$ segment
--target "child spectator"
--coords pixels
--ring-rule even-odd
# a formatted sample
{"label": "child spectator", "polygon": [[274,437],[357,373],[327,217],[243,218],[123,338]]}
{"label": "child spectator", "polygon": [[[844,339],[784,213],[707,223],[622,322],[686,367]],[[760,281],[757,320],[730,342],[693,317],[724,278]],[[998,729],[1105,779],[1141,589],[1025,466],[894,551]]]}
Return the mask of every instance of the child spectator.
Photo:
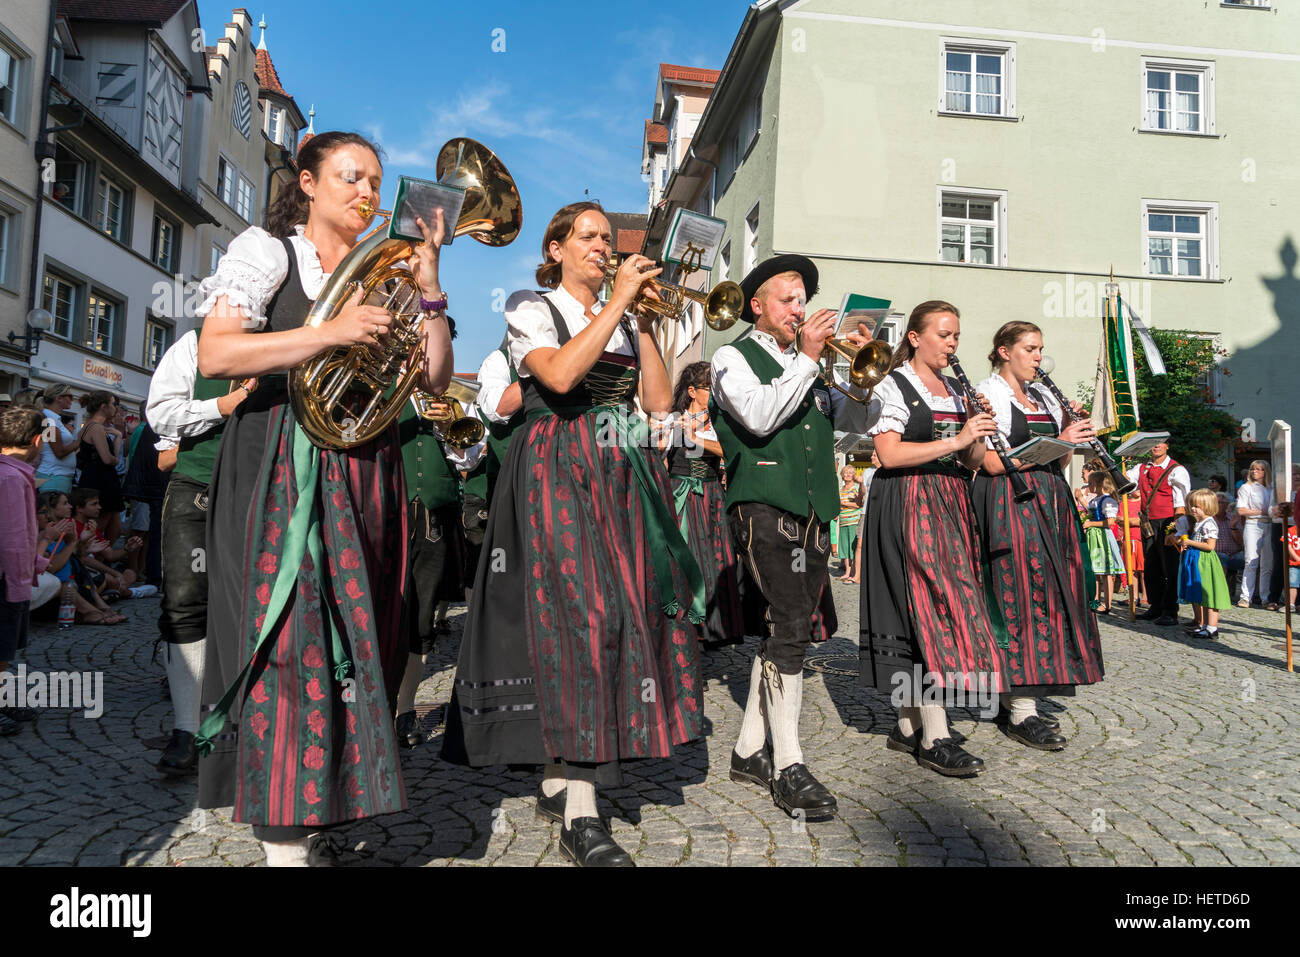
{"label": "child spectator", "polygon": [[93,579],[83,563],[88,544],[79,540],[69,497],[61,492],[44,492],[40,497],[40,519],[45,525],[48,544],[43,552],[51,560],[46,572],[53,575],[60,586],[71,581],[75,589],[74,603],[78,622],[89,624],[117,624],[127,620],[126,616],[114,613],[98,594]]}
{"label": "child spectator", "polygon": [[[71,498],[78,540],[86,544],[85,554],[81,556],[82,562],[107,591],[115,593],[117,597],[131,597],[130,587],[136,582],[132,571],[115,569],[110,563],[119,562],[126,558],[128,553],[140,547],[142,543],[138,537],[129,538],[122,549],[114,549],[98,526],[101,508],[99,492],[94,488],[74,488]],[[107,595],[111,600],[115,595]]]}
{"label": "child spectator", "polygon": [[1124,564],[1119,545],[1111,530],[1119,512],[1119,505],[1114,497],[1115,487],[1108,473],[1103,468],[1089,471],[1088,488],[1090,495],[1086,503],[1088,518],[1083,523],[1092,569],[1096,578],[1097,591],[1095,596],[1097,614],[1109,614],[1115,576],[1124,573]]}
{"label": "child spectator", "polygon": [[1218,637],[1218,616],[1221,609],[1229,607],[1231,600],[1226,581],[1215,548],[1218,531],[1214,518],[1218,511],[1218,498],[1207,487],[1193,491],[1187,498],[1187,504],[1194,526],[1190,537],[1185,534],[1179,537],[1176,545],[1181,555],[1178,580],[1179,601],[1192,603],[1194,614],[1194,627],[1186,630],[1193,637],[1210,639]]}
{"label": "child spectator", "polygon": [[1288,528],[1287,540],[1288,560],[1288,601],[1293,610],[1300,610],[1296,608],[1297,591],[1300,587],[1300,534],[1293,519]]}
{"label": "child spectator", "polygon": [[[43,439],[44,418],[37,409],[26,407],[11,407],[0,414],[0,672],[4,671],[26,645],[31,594],[39,573],[45,570],[48,561],[40,554],[35,505],[34,463],[38,460]],[[0,735],[9,735],[21,730],[21,720],[32,716],[10,707],[0,710]]]}

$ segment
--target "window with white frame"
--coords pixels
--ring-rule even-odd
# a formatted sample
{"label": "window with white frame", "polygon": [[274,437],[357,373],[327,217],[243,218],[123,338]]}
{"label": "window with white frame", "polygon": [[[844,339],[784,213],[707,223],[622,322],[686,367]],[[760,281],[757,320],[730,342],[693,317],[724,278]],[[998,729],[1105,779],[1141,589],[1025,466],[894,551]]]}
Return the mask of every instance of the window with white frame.
{"label": "window with white frame", "polygon": [[1214,105],[1214,63],[1205,61],[1162,60],[1143,58],[1142,66],[1143,107],[1141,129],[1147,131],[1211,135],[1215,133]]}
{"label": "window with white frame", "polygon": [[12,124],[18,123],[17,111],[22,100],[18,87],[20,75],[21,59],[18,55],[4,44],[0,44],[0,117]]}
{"label": "window with white frame", "polygon": [[57,143],[55,150],[55,177],[49,188],[51,197],[58,203],[75,214],[83,216],[87,214],[84,198],[89,167],[82,157],[61,143]]}
{"label": "window with white frame", "polygon": [[156,368],[163,355],[172,344],[172,327],[168,324],[150,318],[146,324],[145,365],[149,368]]}
{"label": "window with white frame", "polygon": [[731,244],[729,240],[720,251],[718,278],[719,282],[730,279],[731,248]]}
{"label": "window with white frame", "polygon": [[251,223],[253,218],[254,196],[254,188],[251,182],[239,172],[237,168],[223,157],[219,157],[218,166],[218,193],[223,202],[232,208],[246,221]]}
{"label": "window with white frame", "polygon": [[10,259],[10,247],[11,243],[10,232],[15,219],[7,210],[0,208],[0,284],[6,283],[8,279],[8,270]]}
{"label": "window with white frame", "polygon": [[1143,201],[1144,274],[1152,277],[1194,279],[1218,279],[1217,233],[1218,203],[1164,203],[1156,201]]}
{"label": "window with white frame", "polygon": [[246,221],[251,223],[253,219],[254,195],[254,187],[248,179],[240,174],[236,187],[236,199],[235,208],[237,213]]}
{"label": "window with white frame", "polygon": [[87,300],[86,322],[82,341],[86,347],[107,354],[113,354],[115,339],[121,311],[120,304],[94,290]]}
{"label": "window with white frame", "polygon": [[939,111],[945,113],[989,117],[1015,117],[1015,44],[942,38],[941,47]]}
{"label": "window with white frame", "polygon": [[225,249],[219,245],[214,243],[211,247],[210,254],[210,258],[209,275],[215,275],[219,263],[221,258],[225,253]]}
{"label": "window with white frame", "polygon": [[98,177],[95,211],[95,227],[114,239],[123,242],[129,241],[129,191],[108,175],[102,174]]}
{"label": "window with white frame", "polygon": [[42,291],[42,308],[49,312],[53,318],[51,333],[62,338],[68,339],[72,336],[77,295],[77,284],[57,274],[47,270],[44,277]]}
{"label": "window with white frame", "polygon": [[267,135],[270,140],[283,146],[282,133],[284,110],[274,107],[267,108]]}
{"label": "window with white frame", "polygon": [[745,237],[743,273],[747,275],[757,264],[758,258],[759,206],[757,202],[745,218]]}
{"label": "window with white frame", "polygon": [[984,265],[1006,265],[1005,221],[1006,205],[1006,191],[955,191],[941,190],[939,201],[939,259],[944,262]]}
{"label": "window with white frame", "polygon": [[173,221],[156,213],[153,222],[153,232],[151,248],[151,258],[154,264],[170,273],[175,271],[179,257],[179,229]]}

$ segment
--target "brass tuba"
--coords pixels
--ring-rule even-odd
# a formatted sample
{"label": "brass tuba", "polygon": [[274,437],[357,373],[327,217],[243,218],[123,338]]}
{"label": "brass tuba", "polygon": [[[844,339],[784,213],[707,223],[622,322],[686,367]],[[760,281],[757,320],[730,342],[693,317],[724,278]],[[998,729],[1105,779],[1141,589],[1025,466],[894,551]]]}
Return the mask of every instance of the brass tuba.
{"label": "brass tuba", "polygon": [[[413,391],[420,372],[422,321],[418,284],[404,264],[412,255],[412,245],[405,240],[388,238],[376,229],[350,251],[331,275],[304,322],[312,327],[331,320],[360,288],[363,303],[385,307],[395,318],[392,327],[379,339],[380,355],[364,345],[333,348],[298,365],[289,373],[289,395],[297,420],[316,446],[338,449],[352,448],[370,442],[394,420]],[[436,169],[439,183],[465,189],[465,199],[452,236],[466,235],[489,246],[505,246],[517,236],[522,224],[522,206],[517,187],[504,165],[490,150],[471,139],[459,138],[448,141],[439,152]],[[388,214],[367,205],[362,215]]]}

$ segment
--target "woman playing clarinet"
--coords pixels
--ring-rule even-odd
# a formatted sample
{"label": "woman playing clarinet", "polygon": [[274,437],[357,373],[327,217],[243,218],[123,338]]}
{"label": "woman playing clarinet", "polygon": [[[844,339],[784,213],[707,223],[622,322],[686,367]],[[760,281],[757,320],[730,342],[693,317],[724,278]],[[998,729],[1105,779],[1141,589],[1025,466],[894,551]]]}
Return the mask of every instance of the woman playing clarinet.
{"label": "woman playing clarinet", "polygon": [[[1073,695],[1075,686],[1101,681],[1103,673],[1102,652],[1086,579],[1075,498],[1062,471],[1068,456],[1056,462],[1018,469],[1035,495],[1028,501],[1016,502],[1002,461],[990,442],[972,486],[984,559],[988,567],[995,612],[999,612],[1007,633],[1008,688],[1002,698],[1005,732],[1013,739],[1038,750],[1062,750],[1067,743],[1054,719],[1038,714],[1036,701],[1044,695]],[[1042,356],[1043,339],[1038,325],[1013,320],[997,331],[989,358],[996,372],[976,387],[990,403],[999,433],[1009,448],[1020,446],[1035,436],[1055,436],[1072,443],[1086,442],[1095,433],[1076,402],[1070,417],[1047,388],[1034,382]]]}
{"label": "woman playing clarinet", "polygon": [[885,744],[891,749],[913,754],[921,765],[946,776],[971,777],[982,772],[985,763],[960,746],[966,739],[949,730],[944,705],[919,703],[934,698],[935,688],[945,696],[980,690],[995,693],[1002,690],[1004,659],[989,619],[978,560],[978,541],[968,483],[969,473],[983,461],[984,439],[995,431],[994,419],[986,413],[969,414],[960,390],[943,372],[956,349],[961,329],[958,309],[944,301],[928,301],[914,308],[894,357],[894,370],[876,389],[873,398],[881,404],[878,420],[870,429],[881,465],[872,482],[865,514],[860,613],[863,682],[891,694],[899,709],[899,720]]}
{"label": "woman playing clarinet", "polygon": [[609,302],[599,298],[612,248],[610,225],[599,204],[584,201],[559,209],[545,230],[537,280],[549,293],[517,292],[507,302],[509,349],[521,381],[527,422],[513,438],[498,480],[469,607],[446,731],[444,757],[470,766],[531,764],[545,766],[537,816],[561,823],[560,852],[581,866],[632,866],[597,813],[596,786],[618,786],[620,760],[663,757],[701,733],[702,711],[699,647],[690,625],[704,621],[703,583],[672,512],[667,473],[631,403],[638,394],[643,409],[665,416],[671,403],[671,385],[648,318],[628,313],[643,284],[659,272],[646,257],[631,255],[618,270]]}

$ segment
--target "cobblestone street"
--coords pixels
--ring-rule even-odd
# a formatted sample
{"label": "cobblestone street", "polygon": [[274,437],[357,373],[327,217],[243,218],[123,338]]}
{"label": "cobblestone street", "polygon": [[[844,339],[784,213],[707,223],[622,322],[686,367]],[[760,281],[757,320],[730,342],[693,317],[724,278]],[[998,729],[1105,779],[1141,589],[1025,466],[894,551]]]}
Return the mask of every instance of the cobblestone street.
{"label": "cobblestone street", "polygon": [[[1300,709],[1300,676],[1285,673],[1282,614],[1232,608],[1223,614],[1223,637],[1213,644],[1114,616],[1102,620],[1106,682],[1047,703],[1071,743],[1063,753],[1042,753],[1024,748],[966,709],[950,713],[988,769],[974,781],[942,778],[883,746],[895,715],[886,697],[860,689],[856,675],[856,589],[836,585],[840,636],[812,649],[806,674],[802,734],[807,764],[840,800],[835,820],[798,826],[757,788],[728,780],[728,754],[737,734],[755,640],[705,659],[707,736],[666,761],[626,764],[624,788],[602,793],[602,812],[613,815],[613,833],[641,865],[1223,865],[1300,863],[1300,768],[1295,759]],[[237,866],[263,863],[248,827],[231,824],[227,814],[194,811],[195,781],[165,779],[153,768],[160,754],[145,743],[170,731],[170,706],[162,691],[162,667],[150,662],[159,602],[147,599],[117,606],[132,620],[117,627],[33,628],[27,671],[104,671],[103,715],[94,720],[68,709],[46,709],[20,734],[0,740],[0,865],[31,864]],[[442,707],[448,701],[463,610],[458,609],[419,693],[428,744],[401,754],[411,810],[340,829],[344,865],[565,865],[558,848],[559,827],[534,819],[535,775],[503,770],[469,771],[439,761]]]}

